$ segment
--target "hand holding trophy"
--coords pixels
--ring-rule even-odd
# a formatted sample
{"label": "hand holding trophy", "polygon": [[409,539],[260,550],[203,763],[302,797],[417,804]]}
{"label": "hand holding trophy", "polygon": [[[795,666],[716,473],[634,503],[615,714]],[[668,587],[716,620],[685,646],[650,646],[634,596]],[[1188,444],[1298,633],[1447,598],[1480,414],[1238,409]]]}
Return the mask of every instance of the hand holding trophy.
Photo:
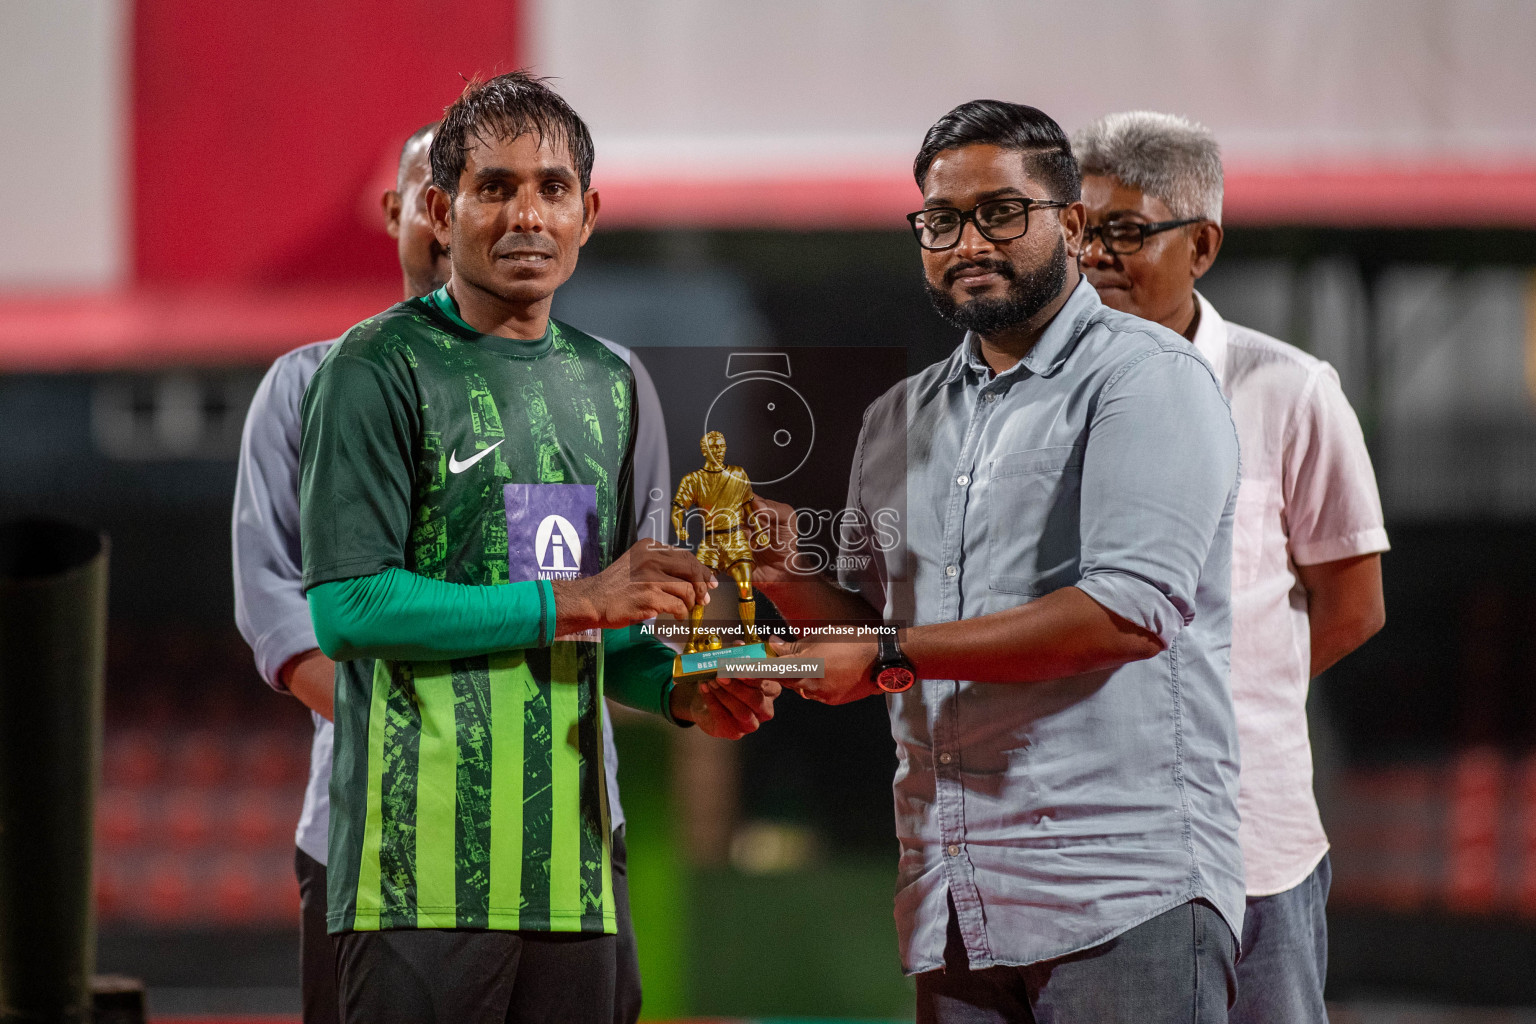
{"label": "hand holding trophy", "polygon": [[686,515],[695,506],[704,513],[704,530],[696,554],[699,562],[715,572],[726,571],[737,585],[739,616],[746,641],[726,649],[715,631],[703,629],[703,605],[695,605],[690,612],[691,631],[688,642],[674,664],[674,676],[680,678],[713,677],[722,658],[766,658],[772,655],[756,631],[756,605],[751,581],[754,562],[752,528],[753,494],[750,479],[741,467],[725,465],[726,441],[718,431],[710,431],[700,441],[706,466],[686,475],[680,482],[672,504],[672,523],[681,545],[688,544]]}

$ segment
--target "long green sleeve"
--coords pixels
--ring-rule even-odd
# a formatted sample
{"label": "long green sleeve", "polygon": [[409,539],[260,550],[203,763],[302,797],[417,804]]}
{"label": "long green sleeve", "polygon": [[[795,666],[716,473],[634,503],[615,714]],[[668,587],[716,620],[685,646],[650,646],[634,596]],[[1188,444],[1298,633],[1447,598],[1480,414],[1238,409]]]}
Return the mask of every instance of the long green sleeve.
{"label": "long green sleeve", "polygon": [[[522,582],[490,587],[442,582],[392,567],[372,575],[319,584],[307,592],[317,642],[326,656],[339,661],[367,658],[398,660],[438,661],[548,645],[555,631],[555,608],[552,589],[547,581]],[[623,705],[648,713],[659,714],[682,727],[690,724],[673,718],[670,707],[674,651],[653,637],[633,627],[604,631],[604,692]]]}
{"label": "long green sleeve", "polygon": [[685,727],[692,724],[678,720],[671,714],[670,701],[673,684],[672,672],[675,652],[653,636],[641,633],[639,625],[604,631],[604,693],[619,703],[643,712],[660,714],[675,724]]}
{"label": "long green sleeve", "polygon": [[318,584],[308,591],[308,602],[318,644],[327,657],[340,661],[362,658],[437,661],[548,645],[556,629],[553,591],[548,581],[531,581],[492,586],[457,584],[432,579],[398,568],[388,568],[379,573]]}

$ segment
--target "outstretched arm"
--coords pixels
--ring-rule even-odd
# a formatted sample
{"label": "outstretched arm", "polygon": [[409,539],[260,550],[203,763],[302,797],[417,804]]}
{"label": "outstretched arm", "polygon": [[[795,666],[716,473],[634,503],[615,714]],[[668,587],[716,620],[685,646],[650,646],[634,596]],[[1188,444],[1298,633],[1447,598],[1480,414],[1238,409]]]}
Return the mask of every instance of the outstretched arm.
{"label": "outstretched arm", "polygon": [[309,590],[310,608],[321,650],[336,660],[370,657],[407,660],[442,660],[548,645],[555,636],[597,628],[614,629],[663,614],[684,618],[693,603],[707,601],[710,575],[688,552],[642,540],[597,575],[568,581],[528,581],[492,586],[447,583],[393,567],[371,575],[318,584]]}
{"label": "outstretched arm", "polygon": [[[1081,579],[1043,597],[994,614],[906,629],[902,645],[920,677],[998,683],[1031,683],[1107,669],[1160,654],[1195,616],[1197,591],[1207,570],[1228,572],[1230,552],[1212,548],[1218,540],[1229,543],[1221,529],[1236,486],[1238,463],[1237,440],[1228,409],[1208,368],[1191,354],[1167,351],[1144,359],[1105,388],[1092,422],[1083,456],[1079,511]],[[828,658],[826,678],[788,684],[809,696],[837,703],[878,692],[866,675],[875,655],[874,644],[819,644],[795,649],[799,655]]]}
{"label": "outstretched arm", "polygon": [[[998,683],[1034,683],[1110,668],[1157,655],[1165,647],[1158,636],[1110,612],[1076,587],[1069,586],[1021,606],[976,618],[911,628],[900,632],[902,650],[920,678],[951,679]],[[875,643],[820,642],[807,644],[775,644],[776,654],[825,660],[825,677],[798,681],[790,685],[805,697],[836,705],[880,693],[869,675],[877,654]]]}

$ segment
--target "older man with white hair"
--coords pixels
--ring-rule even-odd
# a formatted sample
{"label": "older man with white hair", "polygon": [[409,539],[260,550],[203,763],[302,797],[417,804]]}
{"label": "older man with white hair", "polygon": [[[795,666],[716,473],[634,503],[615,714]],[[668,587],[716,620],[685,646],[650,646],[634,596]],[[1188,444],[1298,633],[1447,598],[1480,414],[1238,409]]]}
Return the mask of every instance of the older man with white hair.
{"label": "older man with white hair", "polygon": [[1312,768],[1305,704],[1310,680],[1371,637],[1385,622],[1379,556],[1388,546],[1374,475],[1356,416],[1343,394],[1334,368],[1290,345],[1223,319],[1194,286],[1217,258],[1222,240],[1223,171],[1218,144],[1207,128],[1173,115],[1140,111],[1109,115],[1087,126],[1072,139],[1089,219],[1079,263],[1106,305],[1162,324],[1190,340],[1215,370],[1230,402],[1241,445],[1242,477],[1234,522],[1231,677],[1241,751],[1239,808],[1248,897],[1232,1022],[1326,1022],[1322,991],[1326,969],[1325,904],[1329,882],[1328,844],[1312,792]]}

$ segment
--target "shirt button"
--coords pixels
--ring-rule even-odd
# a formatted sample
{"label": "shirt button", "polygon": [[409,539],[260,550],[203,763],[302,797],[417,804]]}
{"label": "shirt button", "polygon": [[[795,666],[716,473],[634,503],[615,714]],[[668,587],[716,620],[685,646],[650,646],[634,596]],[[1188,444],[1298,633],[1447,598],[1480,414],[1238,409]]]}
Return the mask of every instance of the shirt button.
{"label": "shirt button", "polygon": [[942,764],[947,765],[951,763],[952,759],[952,754],[948,752],[944,752],[939,757],[939,762]]}
{"label": "shirt button", "polygon": [[957,567],[952,564],[945,566],[945,575],[949,577],[954,577],[957,573]]}
{"label": "shirt button", "polygon": [[967,485],[970,481],[969,475],[962,474],[957,479],[957,483],[962,486]]}
{"label": "shirt button", "polygon": [[947,848],[947,854],[952,857],[958,856],[960,851],[959,845],[951,844]]}
{"label": "shirt button", "polygon": [[984,395],[984,402],[991,403],[995,401],[997,396],[996,392],[989,392]]}

